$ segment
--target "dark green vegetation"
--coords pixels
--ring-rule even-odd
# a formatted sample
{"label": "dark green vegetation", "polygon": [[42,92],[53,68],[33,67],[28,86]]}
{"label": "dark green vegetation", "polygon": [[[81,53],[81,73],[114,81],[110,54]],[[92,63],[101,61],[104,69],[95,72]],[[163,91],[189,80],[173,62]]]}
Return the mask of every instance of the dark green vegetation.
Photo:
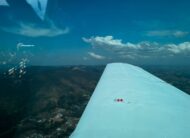
{"label": "dark green vegetation", "polygon": [[[16,76],[11,76],[5,75],[1,72],[0,79],[0,137],[15,137],[24,138],[28,136],[32,138],[38,138],[46,136],[49,137],[62,137],[60,138],[68,137],[75,127],[96,85],[103,71],[104,66],[71,66],[69,67],[31,67],[27,68],[27,74],[20,79]],[[190,67],[172,67],[144,66],[145,69],[166,81],[184,91],[190,94]]]}

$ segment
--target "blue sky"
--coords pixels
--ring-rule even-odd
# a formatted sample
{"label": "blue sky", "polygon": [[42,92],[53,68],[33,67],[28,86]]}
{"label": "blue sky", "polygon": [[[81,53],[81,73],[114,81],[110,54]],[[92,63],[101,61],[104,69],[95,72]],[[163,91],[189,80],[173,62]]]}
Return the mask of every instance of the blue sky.
{"label": "blue sky", "polygon": [[[24,0],[7,0],[8,6],[0,6],[0,64],[14,64],[21,58],[28,58],[31,65],[61,65],[84,64],[104,64],[112,62],[126,62],[134,64],[148,64],[187,65],[190,58],[190,16],[189,18],[190,11],[189,7],[190,1],[186,0],[60,0],[48,1],[46,12],[43,19],[41,19],[31,6]],[[21,44],[19,48],[18,50],[18,44]]]}

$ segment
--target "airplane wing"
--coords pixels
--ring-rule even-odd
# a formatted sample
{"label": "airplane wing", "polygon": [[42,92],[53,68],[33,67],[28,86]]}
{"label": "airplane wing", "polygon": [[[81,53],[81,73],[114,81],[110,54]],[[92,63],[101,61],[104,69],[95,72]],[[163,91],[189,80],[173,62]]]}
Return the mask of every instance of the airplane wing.
{"label": "airplane wing", "polygon": [[112,63],[107,65],[101,78],[80,120],[75,130],[69,138],[190,138],[190,96],[180,90],[160,79],[140,68],[129,64],[116,63]]}

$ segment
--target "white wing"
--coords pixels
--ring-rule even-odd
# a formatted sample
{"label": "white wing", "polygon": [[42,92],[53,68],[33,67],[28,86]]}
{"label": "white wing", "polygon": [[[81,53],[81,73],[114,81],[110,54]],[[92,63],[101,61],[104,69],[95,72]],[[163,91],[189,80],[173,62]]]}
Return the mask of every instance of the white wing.
{"label": "white wing", "polygon": [[91,98],[75,130],[70,137],[73,138],[190,138],[190,96],[181,91],[149,73],[138,67],[127,64],[117,63],[107,65],[107,66]]}
{"label": "white wing", "polygon": [[43,20],[46,12],[47,4],[48,0],[26,0],[28,4],[32,5],[31,6],[39,17],[40,18]]}

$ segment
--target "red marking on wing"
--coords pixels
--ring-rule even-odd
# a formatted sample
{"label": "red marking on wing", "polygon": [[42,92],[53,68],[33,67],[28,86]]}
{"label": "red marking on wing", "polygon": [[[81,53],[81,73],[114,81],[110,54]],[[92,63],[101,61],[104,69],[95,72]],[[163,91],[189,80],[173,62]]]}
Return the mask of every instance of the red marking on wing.
{"label": "red marking on wing", "polygon": [[118,98],[114,100],[117,102],[123,102],[125,101],[121,98]]}

